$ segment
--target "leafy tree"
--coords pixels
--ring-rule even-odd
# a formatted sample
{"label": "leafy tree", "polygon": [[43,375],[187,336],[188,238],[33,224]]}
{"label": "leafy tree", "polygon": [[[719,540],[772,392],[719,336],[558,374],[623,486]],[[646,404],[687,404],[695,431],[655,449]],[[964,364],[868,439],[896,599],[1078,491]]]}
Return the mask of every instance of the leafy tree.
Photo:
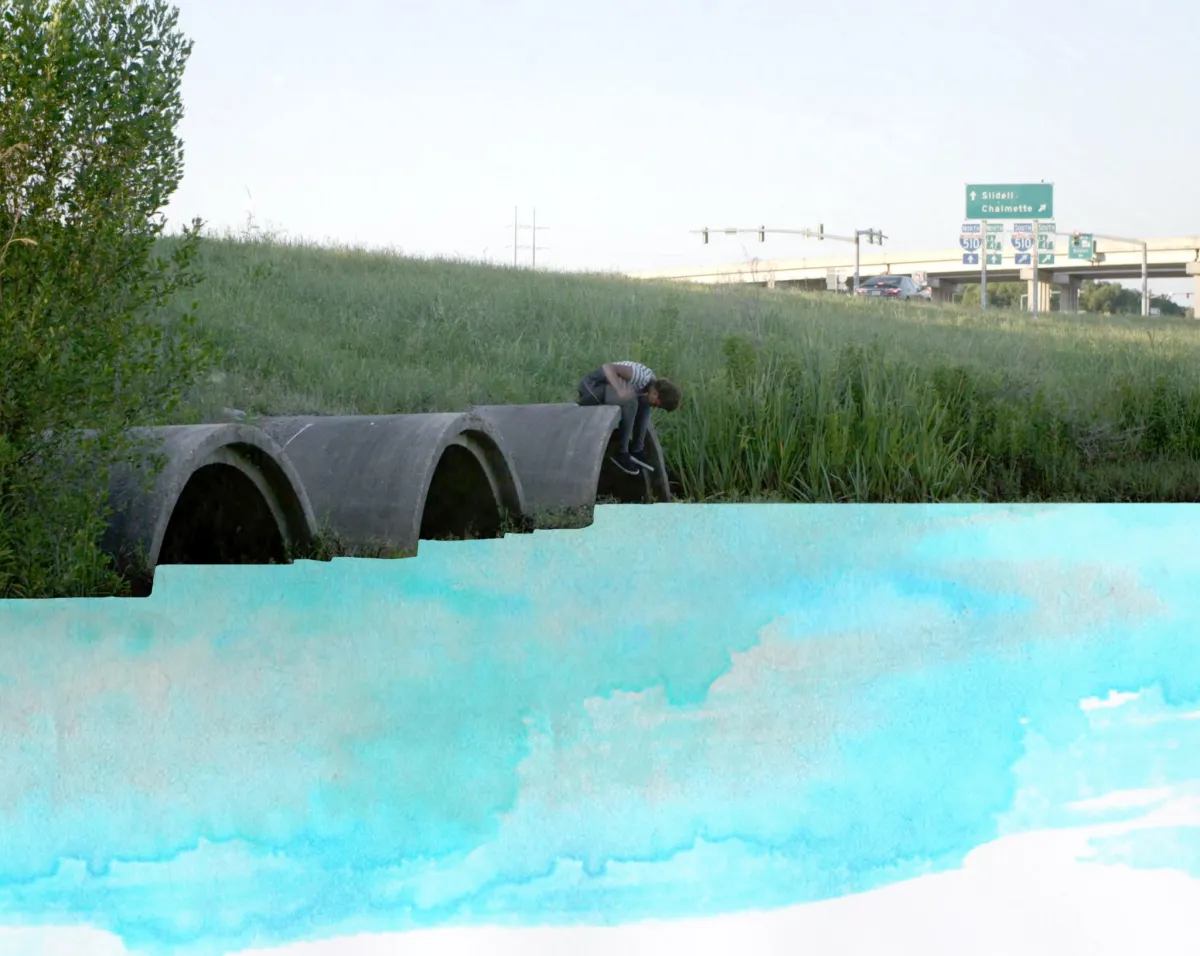
{"label": "leafy tree", "polygon": [[[1085,280],[1081,285],[1080,296],[1080,306],[1083,311],[1114,314],[1140,314],[1142,299],[1140,290],[1129,289],[1115,282]],[[1177,304],[1168,297],[1151,295],[1150,306],[1164,316],[1184,316],[1187,310]]]}
{"label": "leafy tree", "polygon": [[192,46],[177,29],[177,10],[161,0],[0,0],[0,462],[0,597],[111,594],[120,581],[99,545],[105,529],[108,473],[115,463],[139,452],[125,432],[131,426],[159,423],[181,405],[182,398],[213,361],[210,349],[193,332],[195,303],[172,319],[168,307],[176,295],[201,281],[193,266],[201,223],[195,219],[164,259],[155,250],[166,223],[160,214],[182,177],[183,151],[175,130],[182,115],[180,80]]}
{"label": "leafy tree", "polygon": [[1116,314],[1141,313],[1141,296],[1139,292],[1127,288],[1115,282],[1085,280],[1081,285],[1079,299],[1080,309],[1086,312]]}
{"label": "leafy tree", "polygon": [[[1115,282],[1098,282],[1088,279],[1082,282],[1080,289],[1080,309],[1086,312],[1116,314],[1141,314],[1141,292],[1129,289]],[[1022,296],[1028,295],[1027,282],[989,282],[988,289],[989,306],[1001,308],[1019,308]],[[1151,306],[1158,309],[1163,316],[1185,315],[1187,311],[1165,296],[1151,296]],[[980,299],[980,285],[967,285],[962,297],[962,303],[967,306],[978,306]]]}
{"label": "leafy tree", "polygon": [[1179,305],[1168,297],[1151,295],[1150,300],[1150,305],[1152,309],[1158,309],[1160,314],[1164,316],[1185,316],[1188,310]]}

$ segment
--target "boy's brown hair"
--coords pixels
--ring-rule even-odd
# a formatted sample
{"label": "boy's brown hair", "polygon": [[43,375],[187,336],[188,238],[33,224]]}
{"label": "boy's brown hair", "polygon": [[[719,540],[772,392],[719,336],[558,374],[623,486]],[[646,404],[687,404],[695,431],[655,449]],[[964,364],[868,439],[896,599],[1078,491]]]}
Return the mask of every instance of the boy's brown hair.
{"label": "boy's brown hair", "polygon": [[677,410],[681,402],[681,391],[679,387],[667,379],[657,379],[654,384],[658,397],[660,407],[667,411]]}

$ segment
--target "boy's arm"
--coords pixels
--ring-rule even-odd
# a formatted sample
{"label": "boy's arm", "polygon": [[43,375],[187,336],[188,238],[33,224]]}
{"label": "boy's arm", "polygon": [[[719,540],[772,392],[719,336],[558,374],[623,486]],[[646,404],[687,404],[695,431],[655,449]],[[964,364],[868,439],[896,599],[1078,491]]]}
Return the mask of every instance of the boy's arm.
{"label": "boy's arm", "polygon": [[611,363],[605,363],[602,367],[607,379],[614,389],[623,394],[628,393],[629,389],[627,383],[632,374],[632,370],[628,368],[615,365]]}

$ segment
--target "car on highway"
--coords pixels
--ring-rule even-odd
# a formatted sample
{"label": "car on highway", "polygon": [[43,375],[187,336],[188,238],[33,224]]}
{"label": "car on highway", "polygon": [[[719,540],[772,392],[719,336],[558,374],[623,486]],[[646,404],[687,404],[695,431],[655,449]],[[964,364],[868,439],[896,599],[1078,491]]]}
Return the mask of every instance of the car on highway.
{"label": "car on highway", "polygon": [[879,275],[861,281],[857,291],[858,295],[874,297],[885,297],[901,299],[910,299],[925,298],[925,290],[910,277],[906,275]]}

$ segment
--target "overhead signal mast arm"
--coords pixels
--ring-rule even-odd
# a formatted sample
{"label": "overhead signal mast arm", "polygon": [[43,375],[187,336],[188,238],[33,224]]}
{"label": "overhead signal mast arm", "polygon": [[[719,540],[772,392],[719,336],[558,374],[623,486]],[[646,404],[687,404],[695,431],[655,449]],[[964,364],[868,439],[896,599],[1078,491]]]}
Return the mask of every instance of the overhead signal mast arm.
{"label": "overhead signal mast arm", "polygon": [[710,232],[719,231],[727,235],[756,234],[760,242],[764,242],[767,234],[795,235],[810,239],[838,241],[857,244],[864,236],[871,245],[877,243],[881,245],[886,237],[881,230],[874,229],[866,230],[855,230],[854,235],[839,235],[826,232],[822,222],[815,230],[810,228],[800,229],[771,228],[763,226],[750,228],[726,227],[716,230],[707,227],[697,230],[692,230],[692,234],[699,234],[706,245],[709,241]]}

